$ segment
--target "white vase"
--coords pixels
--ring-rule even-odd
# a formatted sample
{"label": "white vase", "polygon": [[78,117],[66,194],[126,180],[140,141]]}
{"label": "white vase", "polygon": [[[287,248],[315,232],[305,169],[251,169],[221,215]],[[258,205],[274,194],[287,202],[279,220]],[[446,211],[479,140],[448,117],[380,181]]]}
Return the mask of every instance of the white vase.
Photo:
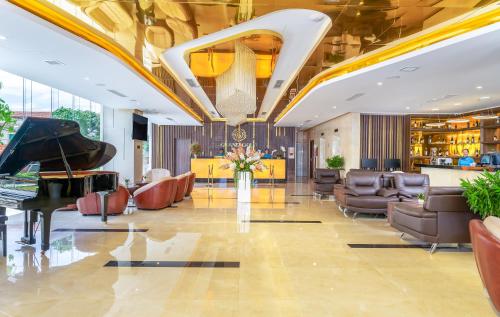
{"label": "white vase", "polygon": [[237,177],[236,183],[237,191],[237,201],[240,202],[251,202],[251,173],[249,172],[237,172],[236,178]]}

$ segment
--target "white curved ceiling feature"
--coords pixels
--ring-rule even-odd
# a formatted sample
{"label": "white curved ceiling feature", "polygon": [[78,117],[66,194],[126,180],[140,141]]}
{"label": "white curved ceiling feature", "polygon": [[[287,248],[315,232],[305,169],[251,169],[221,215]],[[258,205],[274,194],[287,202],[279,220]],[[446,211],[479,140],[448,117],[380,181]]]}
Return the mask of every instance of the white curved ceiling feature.
{"label": "white curved ceiling feature", "polygon": [[326,81],[316,86],[275,124],[278,126],[292,126],[304,129],[310,128],[349,112],[397,114],[442,113],[459,113],[494,107],[500,104],[500,81],[497,76],[500,72],[500,22],[452,38],[418,50]]}
{"label": "white curved ceiling feature", "polygon": [[[212,46],[225,40],[229,41],[245,35],[271,32],[281,37],[283,44],[276,64],[259,111],[258,117],[263,118],[269,115],[302,67],[333,24],[328,16],[320,12],[303,9],[288,9],[274,12],[217,32],[199,38],[169,49],[162,54],[162,61],[186,91],[190,93],[192,98],[197,101],[214,117],[220,117],[216,109],[190,69],[187,59],[187,53],[194,50]],[[274,88],[278,81],[282,81],[278,88]]]}

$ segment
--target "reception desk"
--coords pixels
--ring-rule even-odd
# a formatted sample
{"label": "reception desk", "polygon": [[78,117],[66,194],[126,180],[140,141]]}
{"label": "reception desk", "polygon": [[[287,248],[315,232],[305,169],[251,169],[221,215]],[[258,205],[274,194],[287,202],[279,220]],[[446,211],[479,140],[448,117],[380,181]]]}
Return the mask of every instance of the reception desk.
{"label": "reception desk", "polygon": [[485,170],[492,171],[496,169],[484,167],[470,167],[452,166],[438,165],[418,164],[421,168],[421,173],[429,175],[430,183],[431,186],[460,186],[460,179],[467,179],[471,180],[477,177]]}
{"label": "reception desk", "polygon": [[[203,180],[210,178],[217,180],[225,179],[228,180],[233,180],[233,171],[229,169],[222,169],[221,166],[230,162],[224,158],[193,158],[191,161],[191,171],[196,174],[196,179]],[[286,181],[286,159],[262,159],[263,164],[267,167],[262,171],[254,171],[254,179],[263,180],[270,180],[273,178],[270,171],[274,171],[274,179],[277,181]],[[212,175],[208,175],[210,171],[212,171]]]}

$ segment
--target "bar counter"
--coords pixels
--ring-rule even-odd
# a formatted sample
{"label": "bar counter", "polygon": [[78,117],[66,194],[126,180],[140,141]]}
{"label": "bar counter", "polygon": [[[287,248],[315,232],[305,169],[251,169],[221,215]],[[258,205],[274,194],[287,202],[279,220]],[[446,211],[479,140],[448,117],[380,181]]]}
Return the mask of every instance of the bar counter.
{"label": "bar counter", "polygon": [[416,165],[421,167],[421,173],[429,175],[430,181],[431,186],[460,186],[460,179],[467,179],[471,180],[479,176],[485,170],[489,171],[493,171],[498,170],[498,168],[477,166],[475,167],[466,166],[444,165],[418,164]]}
{"label": "bar counter", "polygon": [[[209,176],[215,180],[225,179],[228,180],[233,180],[233,172],[229,169],[220,169],[221,166],[231,162],[221,157],[219,158],[195,158],[191,159],[191,171],[196,174],[196,179],[201,180],[205,180],[209,178]],[[277,181],[286,181],[286,159],[263,159],[261,160],[266,167],[265,171],[254,171],[254,179],[267,180],[272,179],[271,171],[274,171],[274,179]],[[208,175],[210,170],[212,171],[212,175]]]}

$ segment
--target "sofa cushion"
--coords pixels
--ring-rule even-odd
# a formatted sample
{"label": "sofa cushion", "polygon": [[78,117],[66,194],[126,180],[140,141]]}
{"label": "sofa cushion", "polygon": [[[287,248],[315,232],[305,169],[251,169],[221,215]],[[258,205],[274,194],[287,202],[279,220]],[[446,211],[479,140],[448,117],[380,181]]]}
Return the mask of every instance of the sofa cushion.
{"label": "sofa cushion", "polygon": [[400,203],[402,204],[397,204],[395,205],[393,210],[410,216],[422,218],[436,218],[438,213],[425,210],[421,205],[406,203]]}
{"label": "sofa cushion", "polygon": [[500,218],[492,216],[490,216],[486,218],[483,223],[487,230],[494,236],[498,239],[500,240]]}
{"label": "sofa cushion", "polygon": [[386,198],[389,197],[395,197],[398,195],[398,191],[395,189],[386,188],[382,188],[377,192],[377,196],[381,196]]}
{"label": "sofa cushion", "polygon": [[386,198],[381,196],[347,196],[346,201],[348,206],[370,209],[382,209],[387,208],[387,203],[390,201],[397,201],[399,200],[395,197]]}
{"label": "sofa cushion", "polygon": [[419,194],[424,194],[429,186],[429,176],[425,174],[402,173],[400,174],[395,174],[394,179],[395,183],[395,187],[400,191],[400,195],[404,196],[409,198],[417,196]]}

